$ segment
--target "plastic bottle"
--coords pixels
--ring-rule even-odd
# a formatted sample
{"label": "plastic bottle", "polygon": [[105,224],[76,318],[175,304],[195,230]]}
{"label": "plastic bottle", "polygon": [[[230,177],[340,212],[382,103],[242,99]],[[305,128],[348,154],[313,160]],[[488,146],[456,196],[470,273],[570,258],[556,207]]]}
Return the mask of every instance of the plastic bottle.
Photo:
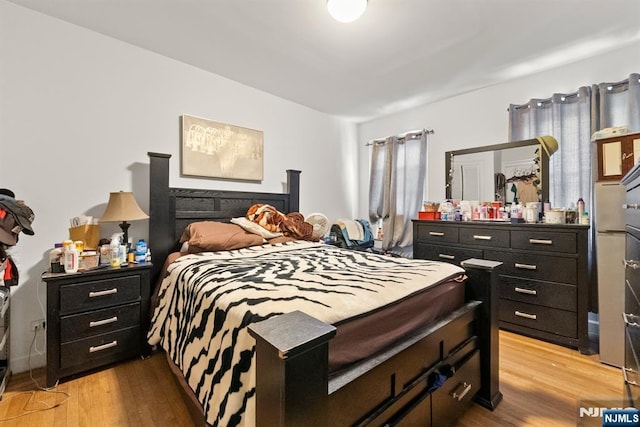
{"label": "plastic bottle", "polygon": [[121,243],[119,248],[120,264],[121,266],[125,266],[128,265],[127,250],[127,245]]}
{"label": "plastic bottle", "polygon": [[589,224],[590,222],[589,217],[589,213],[586,211],[585,211],[580,218],[580,224],[590,225]]}
{"label": "plastic bottle", "polygon": [[62,243],[57,243],[54,245],[54,249],[51,250],[49,254],[49,260],[51,268],[51,273],[60,273],[64,272],[63,246]]}
{"label": "plastic bottle", "polygon": [[110,246],[110,267],[120,267],[120,242],[118,233],[112,235]]}
{"label": "plastic bottle", "polygon": [[79,263],[79,253],[74,244],[73,243],[65,248],[64,255],[64,269],[65,273],[74,273],[78,271]]}
{"label": "plastic bottle", "polygon": [[140,263],[144,263],[146,259],[147,248],[147,244],[144,239],[139,239],[137,243],[135,248],[135,252],[134,261]]}
{"label": "plastic bottle", "polygon": [[585,210],[585,204],[583,199],[579,197],[577,204],[577,219],[576,223],[582,223],[582,218],[584,214]]}

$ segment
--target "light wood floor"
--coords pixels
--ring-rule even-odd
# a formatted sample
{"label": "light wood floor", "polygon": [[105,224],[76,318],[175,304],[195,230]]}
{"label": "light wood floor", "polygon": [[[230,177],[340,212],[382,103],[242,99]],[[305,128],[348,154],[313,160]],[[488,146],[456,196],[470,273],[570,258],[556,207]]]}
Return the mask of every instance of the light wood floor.
{"label": "light wood floor", "polygon": [[[52,410],[37,411],[15,419],[21,414],[63,401],[67,396],[42,392],[30,393],[35,387],[28,372],[13,376],[0,402],[0,425],[8,427],[91,426],[191,426],[189,415],[162,355],[157,354],[145,360],[134,360],[82,377],[64,382],[56,389],[69,394],[68,400]],[[469,426],[575,426],[577,418],[577,400],[581,398],[622,398],[622,376],[620,370],[600,363],[597,355],[585,356],[576,351],[500,330],[500,388],[505,398],[494,412],[474,404],[457,423],[456,427]],[[44,384],[44,371],[40,368],[32,374],[40,383]]]}

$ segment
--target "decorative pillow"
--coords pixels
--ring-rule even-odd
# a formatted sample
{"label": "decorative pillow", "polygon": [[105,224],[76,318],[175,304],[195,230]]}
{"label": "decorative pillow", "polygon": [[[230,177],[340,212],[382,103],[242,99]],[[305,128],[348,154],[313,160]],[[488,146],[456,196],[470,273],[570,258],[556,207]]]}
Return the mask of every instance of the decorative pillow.
{"label": "decorative pillow", "polygon": [[231,223],[238,225],[248,232],[259,235],[266,239],[271,239],[276,237],[283,236],[283,232],[276,232],[270,231],[266,229],[260,225],[244,217],[240,217],[236,218],[232,218]]}
{"label": "decorative pillow", "polygon": [[181,238],[181,243],[188,242],[188,253],[194,253],[212,251],[223,251],[243,248],[251,246],[261,245],[265,242],[261,236],[251,233],[246,232],[240,225],[210,221],[202,221],[189,224],[185,229]]}

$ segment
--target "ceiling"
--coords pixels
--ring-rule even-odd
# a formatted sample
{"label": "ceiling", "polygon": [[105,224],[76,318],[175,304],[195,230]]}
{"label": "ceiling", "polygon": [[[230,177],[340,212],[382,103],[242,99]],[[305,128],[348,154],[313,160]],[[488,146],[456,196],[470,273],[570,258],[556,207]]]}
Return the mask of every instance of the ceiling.
{"label": "ceiling", "polygon": [[323,112],[359,122],[446,98],[511,79],[570,63],[611,49],[620,48],[640,40],[640,0],[369,0],[368,8],[359,20],[349,24],[335,22],[327,13],[326,0],[9,0],[14,3],[149,50]]}

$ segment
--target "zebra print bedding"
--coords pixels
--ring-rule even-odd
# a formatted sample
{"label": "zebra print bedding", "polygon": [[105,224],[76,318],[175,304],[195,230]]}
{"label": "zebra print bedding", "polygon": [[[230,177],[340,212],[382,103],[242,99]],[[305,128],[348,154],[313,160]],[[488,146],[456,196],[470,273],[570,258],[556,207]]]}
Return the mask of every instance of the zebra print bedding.
{"label": "zebra print bedding", "polygon": [[162,281],[149,335],[149,344],[161,346],[180,370],[203,407],[207,423],[214,426],[250,426],[255,424],[255,368],[253,363],[255,342],[248,332],[247,325],[293,310],[300,310],[327,323],[333,324],[374,311],[383,306],[405,298],[428,287],[444,282],[463,273],[461,268],[448,263],[387,257],[370,253],[344,250],[328,245],[303,241],[295,241],[281,244],[258,246],[231,251],[200,253],[181,257],[169,266],[167,277]]}

